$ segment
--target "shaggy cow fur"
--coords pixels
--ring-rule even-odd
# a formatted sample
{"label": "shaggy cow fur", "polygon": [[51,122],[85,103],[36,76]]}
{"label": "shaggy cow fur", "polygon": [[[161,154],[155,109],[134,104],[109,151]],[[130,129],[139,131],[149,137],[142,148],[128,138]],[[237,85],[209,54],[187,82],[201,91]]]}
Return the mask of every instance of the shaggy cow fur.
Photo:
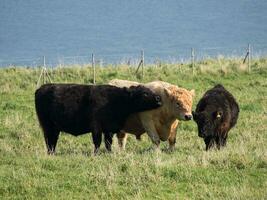
{"label": "shaggy cow fur", "polygon": [[100,85],[96,86],[90,85],[64,84],[47,84],[40,87],[35,93],[35,102],[36,110],[40,124],[43,130],[48,153],[54,153],[60,131],[63,131],[76,136],[90,132],[92,132],[93,141],[95,146],[95,152],[97,152],[101,143],[102,133],[104,133],[106,149],[111,150],[112,134],[120,131],[128,116],[133,113],[156,108],[161,105],[161,98],[150,90],[142,86],[126,88],[120,88],[108,85]]}
{"label": "shaggy cow fur", "polygon": [[[117,135],[118,137],[119,144],[124,150],[126,141],[126,132],[133,134],[139,139],[142,134],[147,133],[158,150],[160,141],[164,141],[168,140],[169,144],[170,150],[173,150],[175,145],[178,122],[177,119],[182,120],[190,120],[192,117],[192,113],[191,113],[194,91],[189,91],[183,88],[178,87],[169,83],[160,81],[149,82],[143,85],[162,97],[163,106],[159,108],[154,110],[137,113],[130,115],[125,124],[122,131]],[[114,85],[121,87],[128,87],[132,85],[138,85],[141,83],[115,79],[108,83]]]}
{"label": "shaggy cow fur", "polygon": [[198,135],[204,139],[206,146],[206,150],[210,149],[212,146],[216,145],[219,150],[221,147],[226,145],[227,138],[229,130],[236,124],[238,118],[239,112],[239,107],[234,97],[221,85],[216,85],[215,87],[207,91],[197,104],[196,110],[193,114],[194,121],[197,123],[198,129]]}

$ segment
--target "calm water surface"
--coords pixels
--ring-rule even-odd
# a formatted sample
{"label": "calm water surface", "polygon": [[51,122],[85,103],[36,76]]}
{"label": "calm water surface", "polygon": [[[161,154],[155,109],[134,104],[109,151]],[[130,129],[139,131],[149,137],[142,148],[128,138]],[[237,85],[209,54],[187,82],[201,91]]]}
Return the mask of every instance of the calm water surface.
{"label": "calm water surface", "polygon": [[[40,1],[32,0],[0,0],[0,65],[7,62],[21,64],[37,59],[45,55],[48,63],[54,64],[61,60],[68,62],[68,58],[73,59],[90,59],[91,52],[106,62],[112,62],[124,59],[139,57],[141,48],[145,50],[145,57],[148,62],[156,59],[171,60],[187,59],[190,55],[190,48],[195,47],[197,56],[208,55],[243,55],[247,44],[251,43],[255,54],[266,54],[267,50],[267,0],[244,0],[234,1],[226,0],[222,1],[210,0],[203,1],[195,0],[152,0],[138,0],[134,1],[118,0],[93,1],[85,0],[55,0],[51,1],[45,0]],[[72,56],[86,56],[74,58]]]}

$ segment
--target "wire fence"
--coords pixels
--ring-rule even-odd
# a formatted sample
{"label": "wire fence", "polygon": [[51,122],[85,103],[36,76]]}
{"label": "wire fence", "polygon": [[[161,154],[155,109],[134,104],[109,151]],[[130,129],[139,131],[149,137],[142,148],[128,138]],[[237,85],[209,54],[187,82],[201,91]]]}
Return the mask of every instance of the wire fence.
{"label": "wire fence", "polygon": [[[153,56],[149,51],[141,50],[141,55],[140,52],[105,54],[90,52],[86,55],[72,56],[61,56],[57,57],[44,55],[42,56],[31,58],[26,58],[0,59],[0,67],[18,66],[33,67],[43,66],[54,67],[61,67],[77,65],[92,65],[92,59],[94,59],[94,64],[98,66],[115,65],[120,65],[137,66],[140,64],[140,60],[143,60],[143,65],[145,64],[170,63],[168,64],[184,63],[195,62],[206,59],[213,58],[221,57],[232,58],[244,58],[248,51],[248,45],[237,47],[199,47],[193,48],[181,49],[176,51],[172,53],[153,52]],[[250,47],[249,53],[251,58],[263,57],[267,56],[267,44],[260,44],[256,45],[249,45]]]}

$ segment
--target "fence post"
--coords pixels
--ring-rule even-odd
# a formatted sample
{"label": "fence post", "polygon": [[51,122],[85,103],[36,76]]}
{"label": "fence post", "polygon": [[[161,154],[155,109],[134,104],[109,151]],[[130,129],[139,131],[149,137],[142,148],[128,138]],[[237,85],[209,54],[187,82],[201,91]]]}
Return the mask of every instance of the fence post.
{"label": "fence post", "polygon": [[142,78],[143,80],[144,72],[144,50],[142,50],[141,53],[142,67]]}
{"label": "fence post", "polygon": [[95,62],[94,55],[92,52],[92,59],[91,63],[92,61],[93,75],[93,83],[94,85],[96,81],[95,80]]}
{"label": "fence post", "polygon": [[47,76],[46,72],[47,74],[46,67],[46,59],[44,55],[43,58],[43,66],[42,73],[40,73],[44,75],[42,76],[43,80],[43,84],[47,83],[46,82],[46,74]]}
{"label": "fence post", "polygon": [[247,51],[246,55],[243,61],[243,63],[244,65],[247,59],[248,61],[248,71],[250,74],[251,68],[251,48],[250,44],[248,44]]}
{"label": "fence post", "polygon": [[36,86],[39,87],[41,80],[43,85],[44,84],[46,84],[44,83],[49,82],[51,83],[52,81],[46,68],[46,60],[44,55],[43,57],[43,64],[40,75],[38,79],[37,84]]}
{"label": "fence post", "polygon": [[251,48],[249,43],[248,46],[248,70],[250,74],[251,68],[251,62],[250,64],[251,60]]}
{"label": "fence post", "polygon": [[43,57],[43,67],[47,66],[46,65],[46,60],[44,55]]}
{"label": "fence post", "polygon": [[194,48],[191,48],[191,57],[192,67],[193,75],[194,75],[195,61],[195,55]]}

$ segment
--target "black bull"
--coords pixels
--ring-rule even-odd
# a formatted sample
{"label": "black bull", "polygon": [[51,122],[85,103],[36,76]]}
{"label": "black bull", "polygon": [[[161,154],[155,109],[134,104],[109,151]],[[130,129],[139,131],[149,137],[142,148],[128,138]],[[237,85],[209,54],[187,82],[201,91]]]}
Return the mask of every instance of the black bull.
{"label": "black bull", "polygon": [[220,149],[220,147],[225,146],[227,139],[229,130],[234,127],[237,121],[239,113],[239,107],[235,99],[232,94],[227,91],[222,85],[216,85],[215,87],[207,91],[197,104],[196,110],[193,114],[194,121],[197,123],[198,129],[198,135],[204,139],[206,146],[206,150],[207,150],[216,145],[217,148]]}

